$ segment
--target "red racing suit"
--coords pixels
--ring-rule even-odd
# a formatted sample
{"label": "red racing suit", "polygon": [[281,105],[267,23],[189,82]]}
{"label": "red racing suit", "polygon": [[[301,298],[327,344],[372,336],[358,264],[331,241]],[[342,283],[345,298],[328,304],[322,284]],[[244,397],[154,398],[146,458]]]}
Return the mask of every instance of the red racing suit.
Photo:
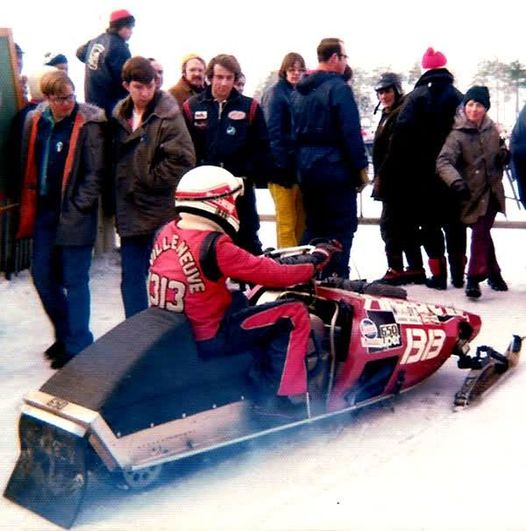
{"label": "red racing suit", "polygon": [[[306,369],[304,360],[310,335],[310,321],[306,306],[298,301],[283,300],[252,307],[234,307],[232,294],[226,284],[227,277],[250,283],[278,288],[305,282],[311,279],[314,273],[314,266],[310,264],[282,265],[269,258],[253,255],[235,245],[229,236],[221,234],[212,247],[219,278],[211,278],[206,275],[202,257],[204,240],[214,231],[187,229],[181,229],[175,221],[164,226],[157,236],[151,255],[148,288],[150,304],[171,311],[184,313],[190,321],[198,347],[209,343],[222,350],[218,355],[231,354],[248,350],[255,353],[257,363],[270,369],[266,380],[276,382],[275,391],[281,395],[292,395],[306,392]],[[257,357],[267,357],[263,363]]]}

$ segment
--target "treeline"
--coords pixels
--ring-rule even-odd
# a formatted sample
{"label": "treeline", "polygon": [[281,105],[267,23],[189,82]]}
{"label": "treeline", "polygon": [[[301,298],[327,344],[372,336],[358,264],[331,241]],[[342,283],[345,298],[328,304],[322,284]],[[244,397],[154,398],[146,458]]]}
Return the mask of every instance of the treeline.
{"label": "treeline", "polygon": [[[526,88],[526,67],[517,60],[507,63],[502,62],[497,59],[480,61],[477,66],[477,71],[471,82],[472,85],[477,84],[488,86],[492,97],[495,118],[497,122],[501,121],[501,108],[510,102],[514,104],[514,119],[522,107],[521,89]],[[389,66],[382,66],[369,70],[359,67],[353,67],[353,75],[352,84],[360,114],[363,118],[372,116],[377,104],[377,100],[373,89],[382,72],[394,70]],[[406,72],[397,72],[400,76],[405,87],[413,87],[423,72],[418,61]],[[259,98],[265,89],[277,80],[277,71],[270,73],[264,81],[259,85],[254,94],[255,98]]]}

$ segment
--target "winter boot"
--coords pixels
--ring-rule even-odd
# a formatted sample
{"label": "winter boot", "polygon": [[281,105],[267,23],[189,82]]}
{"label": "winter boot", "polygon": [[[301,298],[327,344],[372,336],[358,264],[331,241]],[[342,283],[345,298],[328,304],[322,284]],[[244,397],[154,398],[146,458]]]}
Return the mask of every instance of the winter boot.
{"label": "winter boot", "polygon": [[426,273],[424,269],[421,250],[419,245],[415,245],[411,246],[408,246],[405,251],[408,266],[404,273],[406,279],[406,283],[419,284],[424,284],[426,281]]}
{"label": "winter boot", "polygon": [[59,341],[55,341],[44,353],[45,358],[51,361],[64,356],[65,352],[65,347],[63,343]]}
{"label": "winter boot", "polygon": [[407,267],[403,273],[404,279],[403,284],[422,284],[426,282],[426,274],[424,268],[417,268]]}
{"label": "winter boot", "polygon": [[508,286],[507,284],[502,277],[500,272],[492,274],[488,277],[488,284],[493,290],[498,291],[508,291]]}
{"label": "winter boot", "polygon": [[467,259],[465,255],[457,254],[448,255],[449,264],[451,276],[451,281],[452,285],[456,288],[462,288],[464,285],[464,276],[465,266],[467,262]]}
{"label": "winter boot", "polygon": [[443,256],[439,258],[430,258],[428,262],[432,277],[425,281],[427,287],[439,290],[443,290],[447,289],[447,275],[446,260]]}
{"label": "winter boot", "polygon": [[481,297],[481,292],[479,284],[479,281],[474,279],[473,277],[468,277],[467,279],[467,283],[465,291],[466,295],[468,298],[477,299]]}
{"label": "winter boot", "polygon": [[404,270],[397,270],[390,267],[381,279],[374,281],[379,283],[391,285],[401,285],[405,283],[404,274]]}

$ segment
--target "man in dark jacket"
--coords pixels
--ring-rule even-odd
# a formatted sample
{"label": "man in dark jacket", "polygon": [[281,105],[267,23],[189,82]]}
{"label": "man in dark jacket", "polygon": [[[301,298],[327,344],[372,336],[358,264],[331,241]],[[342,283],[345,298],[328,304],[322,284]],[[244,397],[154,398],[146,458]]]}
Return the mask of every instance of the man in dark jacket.
{"label": "man in dark jacket", "polygon": [[260,224],[257,209],[254,183],[264,183],[273,170],[273,165],[266,124],[261,108],[257,102],[251,98],[241,95],[234,87],[235,82],[241,74],[240,66],[235,56],[222,54],[213,58],[207,66],[206,75],[211,84],[200,94],[192,97],[183,104],[184,116],[195,147],[197,165],[212,165],[224,167],[234,175],[245,179],[244,194],[237,199],[236,205],[240,220],[240,228],[234,240],[236,244],[251,253],[257,255],[262,253],[262,246],[258,236]]}
{"label": "man in dark jacket", "polygon": [[466,257],[466,231],[460,220],[459,206],[447,188],[437,175],[435,168],[437,157],[453,125],[455,115],[463,96],[453,85],[454,77],[445,67],[447,58],[440,52],[428,47],[422,59],[422,66],[426,71],[417,82],[413,91],[407,95],[394,127],[389,152],[380,172],[380,178],[392,183],[393,199],[404,209],[413,213],[414,234],[421,226],[421,239],[429,258],[429,267],[433,276],[425,283],[436,289],[447,289],[447,276],[443,228],[446,235],[449,262],[454,286],[462,287]]}
{"label": "man in dark jacket", "polygon": [[[417,227],[412,223],[413,215],[401,204],[396,199],[396,192],[392,189],[397,185],[385,174],[381,177],[383,164],[388,155],[392,133],[404,99],[400,78],[397,74],[390,72],[385,72],[381,76],[375,87],[379,102],[377,109],[382,106],[382,114],[375,133],[372,157],[374,172],[373,198],[383,202],[380,223],[381,236],[385,244],[385,251],[388,265],[388,269],[381,282],[394,285],[399,285],[411,283],[424,283],[425,279]],[[404,270],[404,253],[409,267]]]}
{"label": "man in dark jacket", "polygon": [[512,131],[510,144],[511,156],[511,165],[512,173],[518,185],[519,197],[524,208],[526,208],[526,106],[524,106],[519,115]]}
{"label": "man in dark jacket", "polygon": [[135,23],[135,18],[126,10],[119,10],[111,12],[109,26],[105,32],[78,48],[76,54],[78,59],[85,64],[85,101],[96,105],[104,109],[109,120],[114,107],[119,100],[127,96],[127,91],[123,88],[121,74],[123,65],[131,56],[127,42],[131,37]]}
{"label": "man in dark jacket", "polygon": [[111,121],[113,146],[112,151],[116,205],[116,224],[121,243],[122,278],[121,289],[125,312],[127,318],[148,307],[146,284],[150,253],[156,231],[175,216],[173,193],[176,186],[183,174],[195,165],[195,153],[184,120],[175,100],[171,95],[156,89],[155,78],[156,74],[149,60],[143,57],[133,57],[124,64],[122,76],[129,96],[117,104]]}
{"label": "man in dark jacket", "polygon": [[343,77],[348,62],[344,44],[340,39],[328,38],[322,40],[317,49],[319,64],[318,70],[307,76],[298,83],[292,101],[294,132],[297,145],[298,166],[306,216],[306,229],[303,239],[306,243],[313,238],[337,239],[342,245],[343,249],[324,270],[325,275],[336,274],[344,278],[348,278],[350,253],[354,233],[357,227],[357,216],[356,197],[362,174],[367,171],[368,162],[362,138],[358,111],[351,88]]}
{"label": "man in dark jacket", "polygon": [[43,75],[40,85],[45,101],[27,115],[24,126],[23,140],[24,174],[21,196],[20,220],[17,238],[33,237],[32,272],[33,280],[43,306],[54,328],[55,342],[46,352],[53,368],[60,368],[73,356],[93,342],[93,336],[89,328],[90,312],[89,270],[96,233],[98,201],[104,174],[104,139],[103,124],[106,120],[102,110],[92,105],[75,102],[74,85],[65,72],[56,70]]}

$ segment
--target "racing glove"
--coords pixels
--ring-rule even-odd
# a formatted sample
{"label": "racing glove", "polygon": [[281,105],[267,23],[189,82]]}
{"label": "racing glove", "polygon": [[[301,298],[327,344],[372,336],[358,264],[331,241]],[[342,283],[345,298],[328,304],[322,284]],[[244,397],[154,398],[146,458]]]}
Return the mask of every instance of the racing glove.
{"label": "racing glove", "polygon": [[328,264],[332,257],[334,253],[341,252],[342,246],[337,240],[332,240],[328,242],[323,242],[316,245],[315,249],[310,253],[313,258],[313,263],[317,271],[321,270]]}

